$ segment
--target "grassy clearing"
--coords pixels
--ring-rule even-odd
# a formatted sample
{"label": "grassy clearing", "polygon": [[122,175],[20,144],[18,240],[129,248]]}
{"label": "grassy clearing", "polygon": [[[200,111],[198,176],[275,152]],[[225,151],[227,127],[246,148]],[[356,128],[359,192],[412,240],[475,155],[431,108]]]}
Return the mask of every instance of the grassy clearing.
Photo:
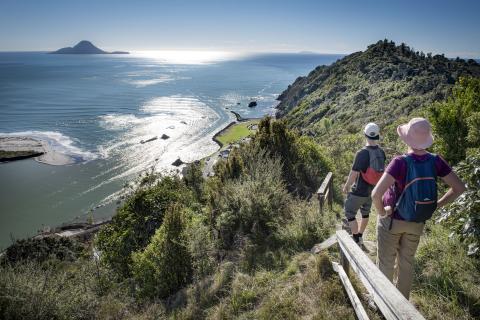
{"label": "grassy clearing", "polygon": [[[228,268],[222,267],[208,283],[201,288],[192,287],[187,290],[182,298],[186,303],[184,307],[171,315],[171,319],[296,319],[300,318],[317,319],[355,319],[354,311],[337,275],[333,272],[329,258],[325,255],[316,256],[306,253],[301,253],[292,257],[284,268],[277,270],[259,270],[253,273],[247,273],[237,270],[233,272],[233,264]],[[232,270],[227,274],[228,269]],[[377,318],[373,315],[372,319]]]}
{"label": "grassy clearing", "polygon": [[250,130],[248,127],[253,124],[258,124],[260,120],[258,119],[251,120],[237,123],[231,126],[226,130],[217,136],[218,141],[219,141],[224,145],[226,145],[237,142],[242,139],[249,136],[255,132],[254,130]]}

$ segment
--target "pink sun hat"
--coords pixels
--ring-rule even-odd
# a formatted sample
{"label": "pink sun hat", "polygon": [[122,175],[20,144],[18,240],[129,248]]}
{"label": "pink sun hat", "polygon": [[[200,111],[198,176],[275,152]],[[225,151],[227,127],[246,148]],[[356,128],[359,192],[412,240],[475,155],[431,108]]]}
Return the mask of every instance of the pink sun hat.
{"label": "pink sun hat", "polygon": [[422,118],[412,118],[407,124],[401,125],[397,127],[397,132],[400,137],[406,144],[414,149],[422,150],[426,149],[432,145],[433,141],[432,131],[430,123],[426,119]]}

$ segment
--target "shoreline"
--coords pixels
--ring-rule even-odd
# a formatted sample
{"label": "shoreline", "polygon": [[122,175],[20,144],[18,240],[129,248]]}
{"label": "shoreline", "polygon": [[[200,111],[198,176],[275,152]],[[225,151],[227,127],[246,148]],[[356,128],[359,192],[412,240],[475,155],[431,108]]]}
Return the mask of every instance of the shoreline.
{"label": "shoreline", "polygon": [[29,136],[0,136],[0,163],[4,163],[32,158],[37,162],[50,165],[67,165],[75,163],[75,159],[67,155],[54,151],[50,146],[47,141]]}

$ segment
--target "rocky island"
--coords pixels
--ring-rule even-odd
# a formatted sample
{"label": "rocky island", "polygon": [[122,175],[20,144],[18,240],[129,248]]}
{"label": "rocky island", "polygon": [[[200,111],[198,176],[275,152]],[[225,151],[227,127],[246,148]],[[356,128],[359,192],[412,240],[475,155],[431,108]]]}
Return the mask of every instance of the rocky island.
{"label": "rocky island", "polygon": [[108,52],[100,49],[94,45],[89,41],[85,40],[83,40],[73,47],[67,47],[51,52],[53,54],[129,54],[129,52],[123,51],[118,51]]}

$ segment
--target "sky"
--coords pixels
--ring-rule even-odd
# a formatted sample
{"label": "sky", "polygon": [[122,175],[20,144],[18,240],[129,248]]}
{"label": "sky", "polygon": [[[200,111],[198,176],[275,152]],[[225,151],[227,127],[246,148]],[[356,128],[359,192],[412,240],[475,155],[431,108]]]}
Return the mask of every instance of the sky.
{"label": "sky", "polygon": [[81,40],[89,40],[104,50],[216,50],[238,52],[287,52],[310,51],[322,53],[348,53],[363,50],[370,44],[385,38],[399,43],[403,42],[419,51],[445,54],[450,57],[480,58],[480,0],[420,0],[384,1],[338,0],[333,1],[233,0],[216,1],[210,0],[127,0],[0,0],[0,51],[36,51],[53,50],[67,46],[72,46]]}

